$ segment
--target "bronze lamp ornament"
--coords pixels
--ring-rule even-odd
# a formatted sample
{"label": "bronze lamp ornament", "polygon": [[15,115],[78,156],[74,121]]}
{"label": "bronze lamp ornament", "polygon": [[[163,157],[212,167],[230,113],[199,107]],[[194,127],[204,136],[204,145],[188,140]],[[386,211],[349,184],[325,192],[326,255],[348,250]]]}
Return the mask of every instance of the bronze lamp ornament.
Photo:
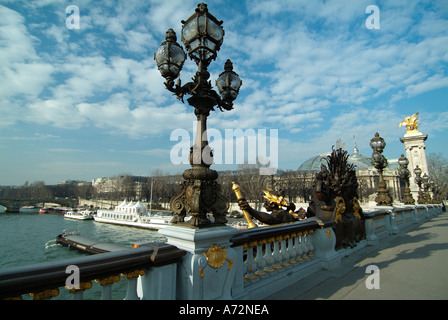
{"label": "bronze lamp ornament", "polygon": [[405,186],[403,194],[403,203],[407,205],[414,205],[415,201],[410,191],[409,184],[410,171],[408,169],[409,160],[402,154],[398,161],[400,167],[398,170],[399,175],[400,179],[404,180],[405,184]]}
{"label": "bronze lamp ornament", "polygon": [[418,195],[417,203],[420,204],[424,204],[426,203],[425,196],[422,190],[422,184],[423,180],[421,176],[422,172],[418,165],[417,165],[415,169],[414,170],[415,178],[415,182],[419,188]]}

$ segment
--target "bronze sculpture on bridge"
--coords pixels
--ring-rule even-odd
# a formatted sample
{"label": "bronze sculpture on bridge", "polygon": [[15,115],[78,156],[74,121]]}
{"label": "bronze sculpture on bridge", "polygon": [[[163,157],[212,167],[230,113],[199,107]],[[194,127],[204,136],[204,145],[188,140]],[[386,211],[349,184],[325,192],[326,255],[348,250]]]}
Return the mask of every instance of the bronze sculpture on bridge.
{"label": "bronze sculpture on bridge", "polygon": [[[289,203],[285,198],[284,191],[280,190],[272,193],[271,190],[265,190],[263,197],[265,198],[264,207],[270,213],[254,210],[245,199],[236,193],[239,206],[241,210],[245,213],[247,213],[261,222],[268,225],[292,222],[302,220],[306,218],[306,214],[305,209],[301,208],[295,212],[296,207],[293,203]],[[245,214],[245,217],[248,223],[248,228],[256,227],[256,225],[251,221],[249,217]],[[233,183],[233,190],[240,190],[237,184]]]}
{"label": "bronze sculpture on bridge", "polygon": [[354,165],[348,163],[348,152],[338,147],[326,159],[327,165],[322,164],[320,172],[316,174],[314,184],[315,191],[307,211],[301,208],[295,212],[295,205],[286,201],[283,190],[273,192],[264,190],[265,206],[267,212],[258,211],[252,208],[242,196],[238,185],[233,185],[240,209],[244,212],[250,228],[256,226],[249,217],[251,216],[263,223],[270,225],[299,221],[314,216],[323,221],[333,223],[333,227],[336,237],[336,249],[356,246],[359,241],[365,238],[364,215],[358,199],[358,185]]}
{"label": "bronze sculpture on bridge", "polygon": [[320,172],[316,174],[314,185],[315,191],[309,206],[307,213],[308,216],[315,216],[324,221],[332,221],[335,223],[333,228],[336,235],[336,249],[343,247],[354,247],[361,240],[365,237],[364,216],[358,198],[358,184],[354,165],[348,163],[348,152],[340,148],[338,149],[333,149],[332,153],[326,158],[327,166],[322,165]]}

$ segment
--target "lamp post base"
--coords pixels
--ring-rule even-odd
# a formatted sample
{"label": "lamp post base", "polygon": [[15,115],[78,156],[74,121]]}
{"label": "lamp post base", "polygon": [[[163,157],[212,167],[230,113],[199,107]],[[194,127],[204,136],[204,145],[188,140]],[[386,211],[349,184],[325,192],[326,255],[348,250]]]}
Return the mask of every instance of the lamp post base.
{"label": "lamp post base", "polygon": [[377,196],[375,199],[376,204],[377,202],[377,206],[391,206],[392,204],[392,200],[387,189],[386,190],[386,185],[384,181],[381,181],[378,186]]}
{"label": "lamp post base", "polygon": [[406,205],[414,205],[415,203],[415,201],[410,192],[410,188],[409,187],[405,187],[403,195],[403,203]]}
{"label": "lamp post base", "polygon": [[[191,214],[190,226],[201,228],[214,225],[223,225],[227,222],[226,215],[229,205],[225,198],[220,192],[221,187],[216,180],[218,176],[217,172],[206,167],[199,166],[186,170],[183,175],[184,180],[180,186],[181,192],[171,200],[170,205],[171,209],[176,215],[170,223],[183,223],[187,214]],[[213,224],[206,215],[212,212],[214,220]]]}

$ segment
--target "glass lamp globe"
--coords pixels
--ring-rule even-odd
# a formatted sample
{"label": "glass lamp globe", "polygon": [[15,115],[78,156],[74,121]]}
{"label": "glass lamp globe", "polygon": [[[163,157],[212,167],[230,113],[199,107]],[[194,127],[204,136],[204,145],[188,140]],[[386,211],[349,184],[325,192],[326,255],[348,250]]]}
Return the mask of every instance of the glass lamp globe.
{"label": "glass lamp globe", "polygon": [[169,81],[172,81],[178,77],[186,58],[186,54],[182,48],[177,42],[177,38],[175,33],[173,29],[169,29],[166,33],[166,39],[159,47],[154,55],[158,68],[162,76]]}
{"label": "glass lamp globe", "polygon": [[223,100],[227,102],[231,102],[235,100],[238,95],[240,88],[242,84],[242,81],[238,75],[238,74],[233,71],[233,65],[231,61],[227,60],[224,67],[225,71],[221,73],[216,81],[216,85],[220,93]]}
{"label": "glass lamp globe", "polygon": [[372,157],[375,163],[380,163],[381,161],[381,154],[377,153],[379,152],[374,152]]}
{"label": "glass lamp globe", "polygon": [[192,59],[197,63],[202,62],[207,67],[211,61],[215,59],[220,48],[223,42],[224,30],[222,27],[222,21],[218,21],[215,17],[208,12],[207,4],[200,3],[196,9],[194,14],[186,21],[182,21],[183,25],[182,30],[182,40],[188,52],[191,59]]}
{"label": "glass lamp globe", "polygon": [[370,145],[373,150],[378,152],[381,153],[384,149],[386,145],[386,144],[383,138],[380,137],[378,131],[376,134],[375,132],[375,137],[371,139]]}
{"label": "glass lamp globe", "polygon": [[408,166],[409,162],[407,158],[402,154],[400,158],[398,160],[399,165],[404,168],[406,168]]}
{"label": "glass lamp globe", "polygon": [[414,170],[415,175],[418,177],[420,177],[422,172],[422,171],[417,165],[416,168]]}

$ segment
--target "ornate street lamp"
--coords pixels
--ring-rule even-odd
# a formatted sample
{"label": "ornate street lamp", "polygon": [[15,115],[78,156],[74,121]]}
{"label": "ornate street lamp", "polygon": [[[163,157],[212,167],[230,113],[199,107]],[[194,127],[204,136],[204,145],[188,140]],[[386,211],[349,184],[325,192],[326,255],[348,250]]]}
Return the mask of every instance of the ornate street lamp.
{"label": "ornate street lamp", "polygon": [[431,203],[431,199],[428,189],[429,191],[430,183],[430,177],[425,173],[422,178],[423,182],[423,191],[426,205]]}
{"label": "ornate street lamp", "polygon": [[385,140],[379,136],[379,133],[376,133],[374,138],[371,139],[370,145],[373,150],[371,161],[373,166],[378,170],[379,176],[378,188],[377,192],[377,196],[375,200],[378,206],[391,206],[392,200],[386,187],[386,184],[383,177],[383,169],[387,167],[388,163],[386,158],[382,154],[386,144]]}
{"label": "ornate street lamp", "polygon": [[418,192],[418,196],[417,203],[420,204],[424,204],[425,202],[425,197],[422,191],[421,185],[422,187],[422,180],[423,182],[421,175],[422,171],[417,165],[415,169],[414,168],[415,178],[415,182],[418,186],[419,190]]}
{"label": "ornate street lamp", "polygon": [[407,158],[402,154],[400,158],[398,160],[400,167],[398,170],[399,174],[399,177],[405,182],[405,186],[403,194],[403,203],[407,205],[414,205],[415,201],[410,192],[409,183],[410,172],[407,167],[408,167],[409,162]]}
{"label": "ornate street lamp", "polygon": [[160,73],[166,80],[165,87],[183,101],[184,95],[192,95],[187,100],[189,104],[195,108],[195,114],[197,118],[197,128],[195,141],[190,153],[190,159],[191,169],[186,170],[183,175],[184,180],[181,186],[181,192],[171,200],[170,206],[172,211],[176,213],[173,223],[182,223],[187,213],[192,215],[191,224],[197,227],[202,227],[212,224],[206,215],[213,212],[214,224],[223,224],[228,221],[225,217],[228,207],[228,202],[220,193],[220,187],[216,181],[218,174],[215,170],[208,169],[213,161],[213,155],[208,144],[206,120],[216,105],[221,111],[233,109],[233,103],[239,92],[242,82],[237,73],[233,72],[233,63],[229,60],[225,63],[224,70],[216,81],[219,94],[213,89],[209,80],[210,74],[207,69],[211,61],[215,60],[222,44],[225,32],[220,21],[210,14],[206,4],[199,3],[194,14],[182,23],[181,37],[189,56],[198,66],[198,70],[192,80],[183,86],[178,78],[176,85],[174,82],[178,77],[186,57],[185,53],[177,41],[176,33],[171,28],[167,31],[166,38],[154,55]]}

